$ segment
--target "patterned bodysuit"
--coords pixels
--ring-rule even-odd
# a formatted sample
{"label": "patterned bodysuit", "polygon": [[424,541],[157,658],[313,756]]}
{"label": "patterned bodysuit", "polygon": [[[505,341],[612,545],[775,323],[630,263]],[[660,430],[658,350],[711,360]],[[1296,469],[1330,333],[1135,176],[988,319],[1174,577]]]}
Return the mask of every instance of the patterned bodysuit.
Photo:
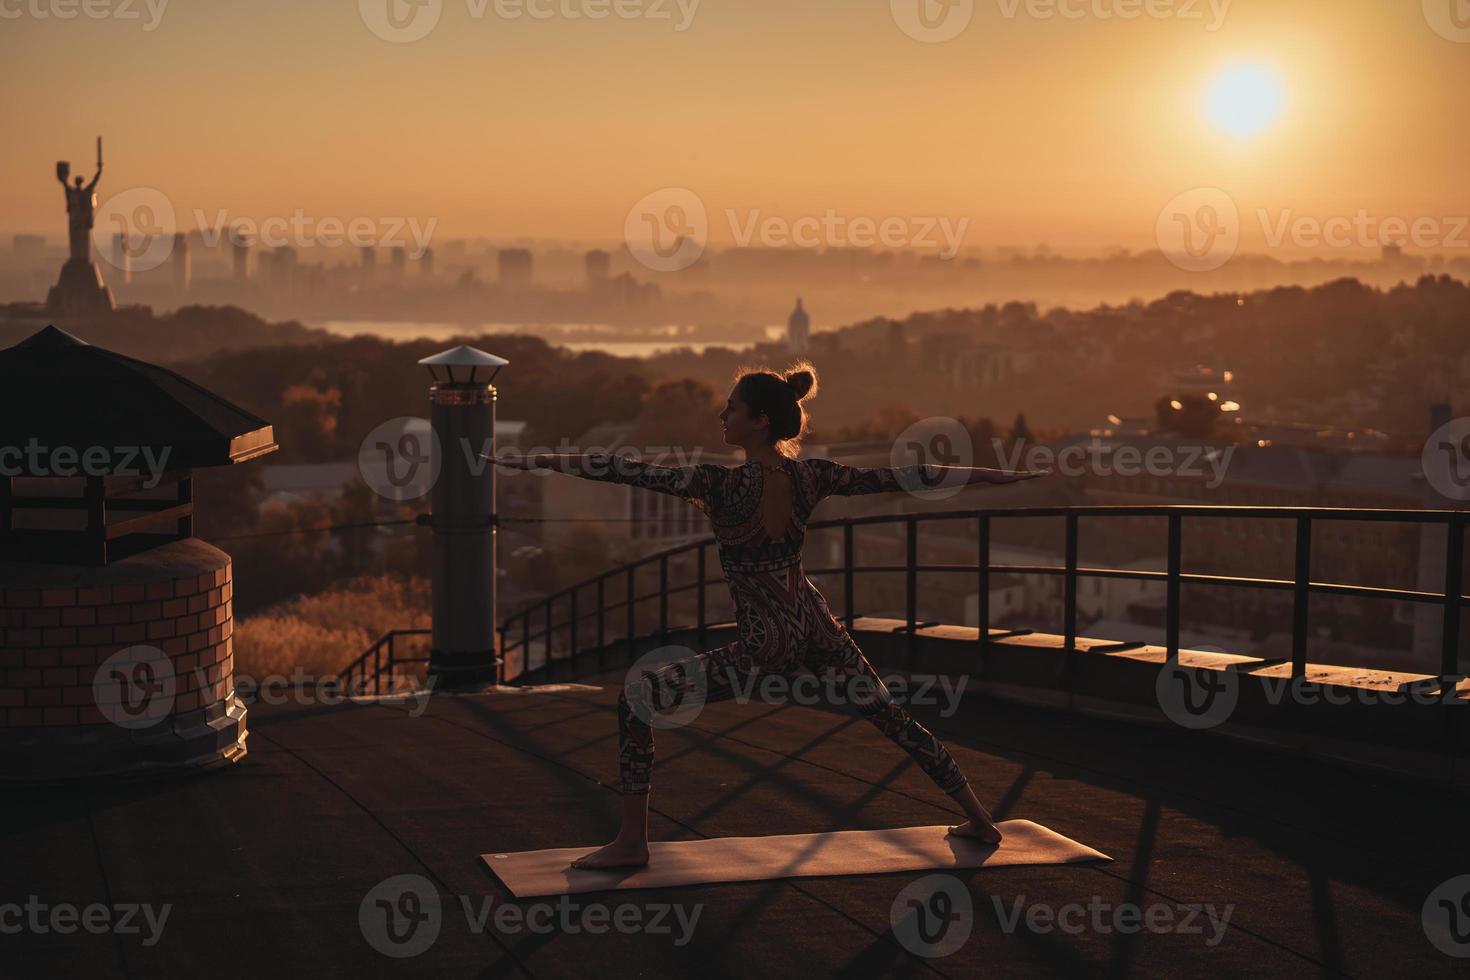
{"label": "patterned bodysuit", "polygon": [[[625,794],[648,793],[653,762],[653,730],[663,709],[697,700],[714,702],[758,691],[760,675],[776,673],[791,681],[807,670],[844,686],[844,702],[857,705],[862,715],[913,758],[942,791],[953,795],[968,782],[943,744],[896,702],[843,624],[832,613],[823,595],[804,574],[801,553],[808,518],[821,498],[933,487],[935,471],[925,464],[903,467],[854,467],[824,459],[787,459],[772,466],[751,460],[736,466],[709,464],[667,467],[591,452],[581,477],[634,486],[680,497],[707,513],[714,528],[721,565],[735,605],[738,640],[646,671],[626,686],[619,700],[620,791]],[[773,490],[769,500],[763,498],[768,482]]]}

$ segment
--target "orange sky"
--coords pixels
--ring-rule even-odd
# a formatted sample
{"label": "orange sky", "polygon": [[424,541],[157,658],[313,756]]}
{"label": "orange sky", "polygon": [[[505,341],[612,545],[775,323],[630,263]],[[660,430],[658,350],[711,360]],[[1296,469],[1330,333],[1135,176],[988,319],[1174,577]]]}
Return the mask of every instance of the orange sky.
{"label": "orange sky", "polygon": [[[437,236],[478,235],[617,241],[631,204],[663,186],[692,189],[711,211],[711,240],[728,244],[726,213],[968,219],[965,247],[1046,242],[1059,250],[1150,246],[1161,207],[1177,194],[1203,185],[1224,188],[1244,211],[1243,245],[1256,245],[1257,215],[1448,217],[1470,214],[1470,46],[1436,34],[1419,1],[1233,0],[1213,31],[1220,0],[1151,0],[1175,16],[1109,17],[1130,0],[1059,0],[1080,17],[1037,16],[1055,6],[1038,0],[974,0],[973,21],[952,41],[925,44],[903,33],[886,0],[702,0],[682,32],[679,0],[602,0],[667,11],[668,18],[497,17],[496,2],[595,7],[599,0],[487,0],[484,17],[471,17],[472,0],[445,0],[436,29],[414,43],[389,43],[370,31],[355,0],[170,0],[152,28],[160,0],[88,1],[127,5],[138,19],[36,16],[69,0],[0,0],[0,79],[6,92],[0,168],[0,231],[40,231],[59,241],[65,230],[55,160],[90,166],[94,135],[106,136],[108,163],[100,197],[139,185],[160,189],[189,228],[195,208],[257,218],[276,216],[435,220]],[[1284,80],[1286,104],[1279,122],[1252,140],[1232,140],[1202,120],[1203,91],[1221,68],[1242,61],[1271,64]]]}

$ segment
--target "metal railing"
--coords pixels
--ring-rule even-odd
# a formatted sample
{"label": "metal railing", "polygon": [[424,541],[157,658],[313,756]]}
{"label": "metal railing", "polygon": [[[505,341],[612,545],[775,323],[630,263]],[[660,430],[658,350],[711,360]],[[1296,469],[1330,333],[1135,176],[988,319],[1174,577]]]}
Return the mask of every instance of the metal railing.
{"label": "metal railing", "polygon": [[[1299,507],[1174,505],[1094,505],[1090,506],[989,509],[876,515],[819,521],[807,525],[807,530],[842,529],[842,564],[834,568],[807,568],[806,575],[841,576],[845,624],[851,629],[854,619],[854,581],[857,574],[903,572],[905,577],[907,652],[912,665],[920,623],[917,618],[919,573],[973,574],[978,594],[977,645],[982,654],[991,638],[990,580],[995,574],[1034,574],[1062,576],[1064,650],[1076,653],[1078,582],[1083,576],[1163,582],[1166,596],[1165,636],[1168,658],[1178,659],[1181,585],[1190,584],[1289,591],[1292,595],[1292,677],[1305,675],[1309,632],[1309,599],[1314,593],[1438,604],[1442,609],[1441,681],[1456,677],[1462,608],[1470,599],[1463,594],[1464,538],[1469,511]],[[554,665],[567,662],[575,677],[582,623],[594,619],[598,670],[606,668],[608,614],[625,615],[624,642],[630,659],[638,641],[655,635],[664,643],[672,629],[694,629],[701,649],[708,629],[706,588],[723,580],[706,576],[713,537],[686,543],[614,568],[561,590],[507,618],[500,628],[502,658],[519,649],[522,670],[504,681],[521,681],[537,670],[549,678]],[[1447,526],[1443,592],[1435,592],[1311,581],[1312,525],[1323,520]],[[1182,572],[1183,522],[1187,517],[1209,520],[1255,518],[1294,521],[1294,574],[1289,580]],[[1167,519],[1167,563],[1164,571],[1079,566],[1079,528],[1082,522],[1126,517]],[[992,521],[1012,518],[1060,518],[1066,523],[1063,565],[994,564],[991,560]],[[920,524],[973,519],[977,526],[977,554],[975,563],[928,564],[917,561]],[[858,526],[905,524],[905,562],[900,565],[859,565],[855,563],[854,532]],[[695,624],[670,627],[669,596],[697,589]],[[697,555],[694,581],[670,587],[670,560],[691,553]],[[637,627],[637,605],[658,599],[657,629],[640,638]],[[656,564],[660,583],[656,592],[635,594],[637,571]],[[626,582],[623,599],[607,602],[607,583],[622,576]],[[568,638],[566,657],[554,658],[554,635],[565,628]],[[546,660],[530,666],[531,643],[545,640]],[[566,605],[565,619],[553,620],[557,605]],[[591,603],[578,598],[594,592]]]}
{"label": "metal railing", "polygon": [[370,684],[374,694],[381,694],[381,680],[385,672],[391,677],[395,666],[413,663],[428,663],[430,656],[399,656],[396,647],[397,638],[404,636],[426,636],[432,634],[432,629],[395,629],[385,634],[361,655],[340,672],[338,678],[347,691],[356,694],[365,693]]}

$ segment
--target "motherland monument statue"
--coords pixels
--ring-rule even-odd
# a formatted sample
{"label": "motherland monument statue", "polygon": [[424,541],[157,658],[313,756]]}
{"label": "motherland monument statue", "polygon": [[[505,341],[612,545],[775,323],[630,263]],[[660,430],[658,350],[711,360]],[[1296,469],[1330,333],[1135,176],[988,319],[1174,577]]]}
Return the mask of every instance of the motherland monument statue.
{"label": "motherland monument statue", "polygon": [[102,172],[102,138],[97,138],[97,158],[96,171],[90,183],[84,183],[84,176],[76,176],[72,185],[67,184],[71,169],[68,161],[59,161],[56,166],[56,174],[64,189],[68,216],[69,256],[62,269],[58,283],[48,293],[47,308],[52,314],[79,315],[112,312],[116,307],[115,300],[92,256],[92,236],[96,203],[95,191]]}

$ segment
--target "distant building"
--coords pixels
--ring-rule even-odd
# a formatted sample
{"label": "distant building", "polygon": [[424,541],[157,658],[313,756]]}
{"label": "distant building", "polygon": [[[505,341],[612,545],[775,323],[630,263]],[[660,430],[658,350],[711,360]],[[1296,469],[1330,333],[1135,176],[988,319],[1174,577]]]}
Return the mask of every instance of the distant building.
{"label": "distant building", "polygon": [[291,292],[294,284],[298,262],[297,250],[290,246],[279,246],[272,251],[271,258],[270,283],[273,290],[281,294],[287,294]]}
{"label": "distant building", "polygon": [[435,270],[434,263],[434,251],[432,247],[425,247],[419,259],[419,273],[421,278],[426,279],[433,279]]}
{"label": "distant building", "polygon": [[952,385],[959,388],[992,387],[1007,384],[1036,373],[1040,367],[1040,355],[1037,351],[990,344],[974,344],[954,352],[953,359],[944,364],[937,364],[933,370],[940,372],[936,377],[947,377]]}
{"label": "distant building", "polygon": [[[681,498],[609,482],[575,479],[543,480],[516,473],[502,478],[502,485],[525,482],[539,484],[545,513],[605,520],[609,522],[601,531],[610,539],[647,544],[651,550],[707,534],[709,525],[703,513]],[[573,442],[585,452],[599,450],[619,455],[638,455],[641,451],[633,441],[634,421],[629,420],[600,423],[580,434]],[[578,525],[568,522],[546,524],[541,532],[548,547],[576,532]],[[698,461],[729,465],[737,461],[729,454],[704,451],[701,446]],[[650,461],[660,461],[644,455]]]}
{"label": "distant building", "polygon": [[607,281],[610,275],[611,254],[602,250],[590,250],[585,257],[585,271],[588,288],[592,289]]}
{"label": "distant building", "polygon": [[[1423,591],[1432,591],[1437,583],[1444,584],[1448,539],[1446,526],[1420,525],[1418,536],[1416,573],[1418,588]],[[1414,603],[1410,614],[1413,620],[1412,651],[1416,664],[1432,665],[1438,659],[1444,621],[1443,610],[1428,603]],[[1446,402],[1430,402],[1426,440],[1453,419],[1452,405]],[[1408,507],[1419,506],[1431,509],[1445,509],[1446,501],[1426,478],[1421,485],[1421,496],[1418,502],[1409,502]]]}
{"label": "distant building", "polygon": [[394,280],[402,280],[406,273],[406,251],[401,245],[389,249],[390,259],[389,265],[391,276]]}
{"label": "distant building", "polygon": [[810,344],[810,319],[803,307],[802,299],[798,297],[796,301],[796,307],[789,317],[787,335],[788,345],[795,351],[806,351]]}
{"label": "distant building", "polygon": [[[1200,441],[1150,434],[1105,437],[1077,432],[1047,446],[1086,504],[1121,505],[1192,503],[1208,505],[1334,507],[1406,509],[1454,507],[1427,490],[1420,458],[1373,451],[1347,451],[1313,446]],[[1330,570],[1331,581],[1434,590],[1444,574],[1444,529],[1389,522],[1323,521],[1312,531],[1313,566]],[[1250,576],[1272,569],[1291,570],[1295,547],[1294,528],[1290,520],[1226,516],[1189,525],[1186,544],[1191,570],[1210,574]],[[1359,598],[1324,604],[1325,613],[1356,623],[1355,630],[1377,632],[1369,641],[1381,647],[1376,665],[1392,664],[1397,669],[1436,669],[1439,621],[1432,606],[1400,600],[1372,610]],[[1284,622],[1291,597],[1226,595],[1231,604],[1214,614],[1220,623],[1234,619],[1259,625]],[[1159,531],[1158,519],[1121,517],[1115,531],[1134,544],[1156,543]],[[1156,462],[1145,465],[1153,453],[1162,454]]]}
{"label": "distant building", "polygon": [[361,471],[354,459],[353,461],[333,463],[285,464],[267,464],[261,468],[264,495],[260,506],[270,503],[295,504],[311,498],[334,500],[340,497],[345,487],[361,477]]}
{"label": "distant building", "polygon": [[249,259],[250,243],[244,233],[237,226],[231,228],[228,234],[232,256],[233,279],[238,283],[244,283],[249,281]]}
{"label": "distant building", "polygon": [[656,304],[661,299],[661,289],[656,283],[641,283],[626,272],[608,280],[604,285],[602,291],[611,303],[617,306],[642,309]]}
{"label": "distant building", "polygon": [[[262,507],[269,503],[295,504],[310,499],[332,501],[341,497],[345,488],[362,480],[362,472],[356,459],[338,462],[286,464],[266,464],[261,468],[264,496],[260,503]],[[523,443],[527,422],[497,419],[494,426],[494,436],[498,446],[513,446]],[[527,484],[540,484],[538,480],[532,479]]]}
{"label": "distant building", "polygon": [[532,281],[533,257],[528,249],[501,249],[498,254],[498,274],[499,282],[502,287],[516,289],[529,287]]}
{"label": "distant building", "polygon": [[43,235],[27,234],[17,234],[13,236],[12,245],[13,252],[16,258],[38,258],[42,256],[45,248],[45,239]]}
{"label": "distant building", "polygon": [[129,250],[130,241],[125,233],[114,233],[112,240],[110,262],[119,270],[122,283],[132,283],[132,271]]}
{"label": "distant building", "polygon": [[1188,369],[1182,369],[1171,372],[1165,384],[1171,393],[1209,396],[1214,394],[1220,401],[1225,399],[1235,379],[1233,371],[1216,368],[1209,365],[1200,364]]}
{"label": "distant building", "polygon": [[176,233],[173,237],[173,246],[171,256],[172,283],[175,293],[180,294],[187,293],[190,289],[192,274],[192,263],[187,235],[183,233]]}
{"label": "distant building", "polygon": [[360,269],[363,282],[371,283],[374,279],[376,271],[376,249],[371,246],[360,246]]}

